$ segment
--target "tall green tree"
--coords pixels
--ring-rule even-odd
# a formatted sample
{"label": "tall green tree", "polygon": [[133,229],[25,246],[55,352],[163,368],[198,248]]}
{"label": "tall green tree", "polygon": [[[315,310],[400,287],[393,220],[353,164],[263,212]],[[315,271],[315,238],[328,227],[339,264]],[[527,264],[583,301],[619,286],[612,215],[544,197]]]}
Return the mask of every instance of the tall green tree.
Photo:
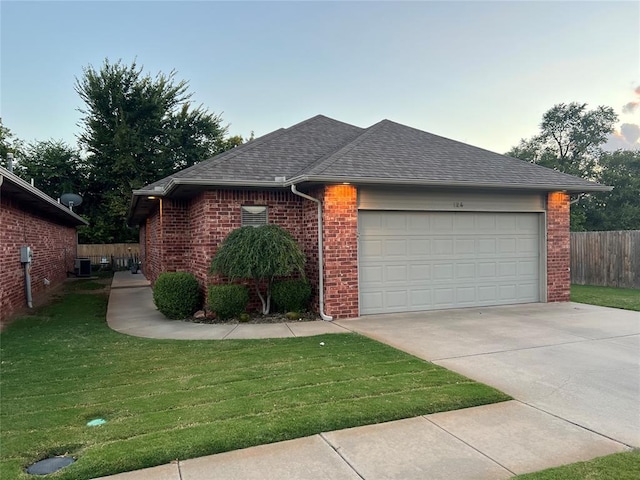
{"label": "tall green tree", "polygon": [[84,103],[82,125],[83,129],[78,141],[87,154],[87,185],[84,210],[90,217],[91,227],[81,233],[81,241],[94,243],[125,242],[137,239],[137,233],[126,226],[126,216],[132,191],[224,150],[226,129],[221,124],[221,118],[201,107],[192,109],[187,81],[176,81],[176,73],[149,75],[134,62],[127,66],[120,61],[113,63],[106,59],[101,68],[86,67],[81,78],[76,80],[75,88]]}
{"label": "tall green tree", "polygon": [[598,182],[614,187],[612,191],[595,194],[585,203],[585,230],[640,230],[640,151],[619,150],[614,152],[603,153],[599,160],[601,169],[598,175]]}
{"label": "tall green tree", "polygon": [[79,151],[62,141],[48,140],[50,141],[33,142],[24,149],[19,163],[16,167],[16,173],[26,180],[34,179],[35,186],[53,198],[59,198],[62,193],[78,193],[82,195],[85,193],[85,169]]}
{"label": "tall green tree", "polygon": [[[617,116],[611,107],[599,106],[592,110],[587,110],[587,104],[573,102],[568,104],[562,103],[555,105],[543,115],[538,134],[528,139],[522,139],[519,144],[506,153],[507,155],[590,180],[597,180],[600,169],[599,160],[603,153],[602,146],[606,141],[609,134],[613,132]],[[571,212],[571,229],[575,231],[584,230],[589,222],[587,217],[592,210],[588,200],[581,200],[580,203],[572,205]]]}
{"label": "tall green tree", "polygon": [[544,114],[540,126],[540,133],[529,139],[522,139],[518,145],[510,150],[507,155],[529,161],[555,170],[589,179],[594,178],[598,158],[602,152],[601,147],[606,141],[609,134],[613,132],[617,116],[611,107],[600,106],[592,110],[587,110],[587,104],[573,102],[568,104],[561,103],[554,106]]}

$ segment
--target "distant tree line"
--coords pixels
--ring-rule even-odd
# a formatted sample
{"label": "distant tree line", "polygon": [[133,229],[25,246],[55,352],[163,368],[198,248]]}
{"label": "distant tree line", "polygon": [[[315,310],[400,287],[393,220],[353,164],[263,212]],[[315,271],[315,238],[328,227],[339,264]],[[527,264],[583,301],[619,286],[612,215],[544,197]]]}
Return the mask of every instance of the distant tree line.
{"label": "distant tree line", "polygon": [[32,178],[38,188],[55,199],[63,193],[79,193],[83,198],[83,204],[73,210],[89,220],[90,226],[80,228],[79,235],[80,243],[116,243],[137,241],[138,232],[125,224],[132,191],[243,143],[242,136],[229,136],[220,116],[209,112],[203,106],[193,107],[187,81],[176,81],[176,73],[150,75],[134,62],[129,65],[106,60],[99,70],[90,66],[83,69],[83,74],[75,83],[75,90],[84,102],[78,145],[72,146],[60,140],[37,141],[27,144],[13,136],[10,130],[0,123],[0,156],[4,167],[8,151],[15,156],[14,172],[29,182]]}
{"label": "distant tree line", "polygon": [[507,155],[590,180],[614,187],[611,192],[594,193],[574,197],[575,202],[571,205],[571,231],[640,230],[640,150],[619,150],[612,152],[605,152],[602,147],[613,130],[618,117],[610,107],[600,106],[592,110],[587,110],[587,104],[574,103],[566,104],[562,103],[554,106],[543,115],[539,133],[531,138],[522,140],[505,155]]}

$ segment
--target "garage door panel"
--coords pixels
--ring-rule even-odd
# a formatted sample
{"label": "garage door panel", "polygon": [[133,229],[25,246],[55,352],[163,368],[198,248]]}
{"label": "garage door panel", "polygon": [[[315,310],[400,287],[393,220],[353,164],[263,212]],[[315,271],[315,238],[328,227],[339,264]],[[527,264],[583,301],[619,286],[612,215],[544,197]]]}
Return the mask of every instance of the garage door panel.
{"label": "garage door panel", "polygon": [[417,311],[422,310],[429,309],[432,304],[432,299],[431,290],[427,289],[410,289],[410,300],[409,311]]}
{"label": "garage door panel", "polygon": [[411,264],[410,267],[410,280],[413,282],[418,282],[422,284],[427,280],[431,280],[431,265],[427,264],[417,264],[419,265]]}
{"label": "garage door panel", "polygon": [[390,265],[385,268],[384,277],[385,282],[399,282],[406,283],[408,279],[407,271],[408,269],[408,265]]}
{"label": "garage door panel", "polygon": [[483,213],[361,211],[359,218],[360,306],[362,314],[409,311],[531,302],[539,301],[539,214]]}
{"label": "garage door panel", "polygon": [[450,255],[454,253],[454,248],[453,239],[447,238],[437,238],[432,241],[432,255]]}
{"label": "garage door panel", "polygon": [[478,247],[476,253],[481,254],[496,255],[497,251],[498,244],[496,238],[481,238],[477,240]]}
{"label": "garage door panel", "polygon": [[455,251],[456,255],[475,254],[476,250],[476,243],[477,245],[476,239],[470,238],[455,238]]}
{"label": "garage door panel", "polygon": [[415,239],[410,239],[408,245],[409,251],[409,255],[413,258],[427,256],[431,255],[431,242],[429,239],[421,238]]}
{"label": "garage door panel", "polygon": [[477,300],[476,291],[476,286],[470,286],[468,287],[460,287],[456,288],[456,299],[459,304],[476,304]]}
{"label": "garage door panel", "polygon": [[476,279],[476,267],[475,263],[457,263],[456,266],[456,279],[460,280],[465,279]]}
{"label": "garage door panel", "polygon": [[497,301],[498,297],[497,293],[498,289],[497,285],[481,285],[477,287],[478,297],[478,301],[486,304],[490,304]]}
{"label": "garage door panel", "polygon": [[537,238],[531,237],[526,238],[521,238],[517,240],[517,250],[518,254],[525,255],[536,255],[538,248],[538,242]]}
{"label": "garage door panel", "polygon": [[361,283],[364,287],[368,284],[372,284],[376,285],[384,283],[383,268],[382,264],[377,266],[360,266],[360,273]]}
{"label": "garage door panel", "polygon": [[453,304],[455,296],[454,295],[454,290],[451,286],[451,288],[435,288],[433,296],[434,300],[433,305],[437,308],[447,308],[447,306]]}
{"label": "garage door panel", "polygon": [[362,258],[383,258],[383,242],[378,239],[373,238],[369,239],[361,239],[359,243],[359,253]]}

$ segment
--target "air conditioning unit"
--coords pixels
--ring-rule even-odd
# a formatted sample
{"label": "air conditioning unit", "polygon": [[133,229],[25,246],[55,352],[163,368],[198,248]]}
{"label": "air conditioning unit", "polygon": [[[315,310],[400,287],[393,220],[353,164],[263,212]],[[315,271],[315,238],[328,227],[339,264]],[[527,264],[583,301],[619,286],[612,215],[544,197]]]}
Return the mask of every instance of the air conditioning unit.
{"label": "air conditioning unit", "polygon": [[90,258],[75,258],[75,273],[77,277],[87,277],[91,276],[91,262]]}

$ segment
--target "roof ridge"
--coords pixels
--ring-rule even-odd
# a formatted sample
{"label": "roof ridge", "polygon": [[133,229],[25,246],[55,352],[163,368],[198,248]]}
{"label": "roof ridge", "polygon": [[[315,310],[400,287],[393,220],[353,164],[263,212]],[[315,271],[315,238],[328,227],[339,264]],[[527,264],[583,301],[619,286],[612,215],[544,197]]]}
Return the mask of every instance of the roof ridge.
{"label": "roof ridge", "polygon": [[304,172],[298,173],[317,174],[321,167],[323,171],[339,160],[339,157],[347,153],[358,145],[373,132],[380,128],[384,122],[388,122],[388,120],[384,119],[369,127],[365,128],[363,132],[346,144],[321,158],[317,161]]}

